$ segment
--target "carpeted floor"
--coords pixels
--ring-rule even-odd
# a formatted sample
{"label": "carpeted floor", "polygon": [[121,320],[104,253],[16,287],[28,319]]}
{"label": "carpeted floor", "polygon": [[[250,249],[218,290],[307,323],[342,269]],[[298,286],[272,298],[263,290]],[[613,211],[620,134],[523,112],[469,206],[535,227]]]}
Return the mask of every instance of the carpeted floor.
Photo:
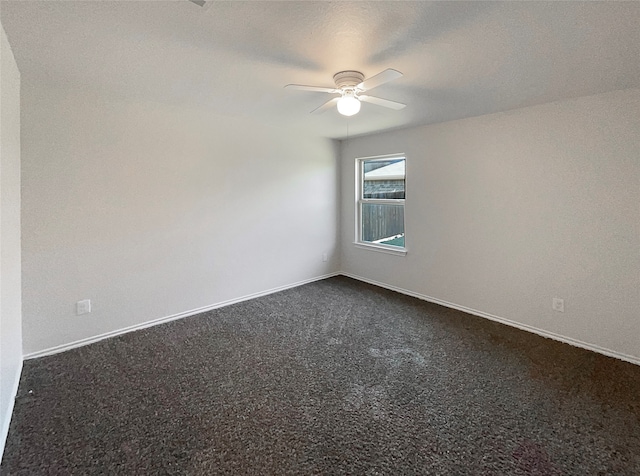
{"label": "carpeted floor", "polygon": [[581,475],[640,475],[640,367],[339,276],[116,338],[53,356],[26,361],[1,469],[2,474],[112,474],[135,475],[288,474]]}

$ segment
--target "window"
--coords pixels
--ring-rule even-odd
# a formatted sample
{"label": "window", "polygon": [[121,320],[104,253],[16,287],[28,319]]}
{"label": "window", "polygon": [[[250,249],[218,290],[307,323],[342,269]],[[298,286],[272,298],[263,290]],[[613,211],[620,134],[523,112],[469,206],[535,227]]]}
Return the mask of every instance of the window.
{"label": "window", "polygon": [[361,158],[356,160],[357,174],[357,234],[356,243],[365,246],[402,254],[406,253],[405,240],[404,213],[405,199],[405,172],[406,158],[401,155],[370,158]]}

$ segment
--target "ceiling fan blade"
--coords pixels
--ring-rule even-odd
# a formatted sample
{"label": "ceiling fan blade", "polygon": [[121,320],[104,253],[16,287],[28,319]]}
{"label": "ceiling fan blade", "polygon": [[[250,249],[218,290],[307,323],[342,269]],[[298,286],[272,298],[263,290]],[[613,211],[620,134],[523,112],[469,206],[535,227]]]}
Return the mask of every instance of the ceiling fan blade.
{"label": "ceiling fan blade", "polygon": [[341,91],[334,88],[330,88],[311,86],[302,85],[294,84],[290,84],[285,86],[285,88],[297,90],[308,91],[318,92],[331,93],[338,93]]}
{"label": "ceiling fan blade", "polygon": [[324,112],[332,107],[337,104],[338,100],[340,99],[339,97],[335,97],[326,102],[317,108],[311,111],[311,113],[320,113]]}
{"label": "ceiling fan blade", "polygon": [[397,110],[403,109],[407,105],[405,104],[389,100],[376,97],[363,95],[359,95],[358,97],[361,101],[366,102],[380,106],[392,109]]}
{"label": "ceiling fan blade", "polygon": [[383,84],[403,76],[402,72],[392,69],[387,69],[368,79],[367,79],[356,86],[359,90],[365,91],[370,90]]}

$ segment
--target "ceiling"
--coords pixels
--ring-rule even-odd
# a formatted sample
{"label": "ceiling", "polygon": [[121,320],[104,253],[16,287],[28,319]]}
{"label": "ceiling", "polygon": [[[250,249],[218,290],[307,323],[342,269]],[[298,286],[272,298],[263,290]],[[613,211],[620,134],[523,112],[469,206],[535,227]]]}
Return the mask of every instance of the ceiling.
{"label": "ceiling", "polygon": [[[161,1],[1,1],[1,17],[24,82],[47,82],[78,90],[91,88],[124,100],[156,101],[208,109],[212,114],[241,116],[297,131],[336,139],[415,125],[433,123],[496,112],[568,98],[640,86],[640,2],[413,2],[209,1],[204,8],[185,0]],[[319,115],[308,113],[331,97],[321,93],[284,90],[285,84],[294,83],[333,87],[332,74],[345,69],[357,69],[369,77],[387,68],[399,69],[405,76],[367,93],[409,105],[399,112],[364,103],[360,114],[348,119],[331,110]]]}

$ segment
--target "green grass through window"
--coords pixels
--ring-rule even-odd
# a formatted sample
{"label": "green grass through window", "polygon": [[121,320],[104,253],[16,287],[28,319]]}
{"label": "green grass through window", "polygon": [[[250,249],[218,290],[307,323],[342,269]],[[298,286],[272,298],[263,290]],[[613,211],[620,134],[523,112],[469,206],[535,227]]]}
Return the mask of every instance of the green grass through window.
{"label": "green grass through window", "polygon": [[403,247],[405,246],[405,240],[404,236],[393,238],[392,239],[385,241],[380,241],[380,244]]}

